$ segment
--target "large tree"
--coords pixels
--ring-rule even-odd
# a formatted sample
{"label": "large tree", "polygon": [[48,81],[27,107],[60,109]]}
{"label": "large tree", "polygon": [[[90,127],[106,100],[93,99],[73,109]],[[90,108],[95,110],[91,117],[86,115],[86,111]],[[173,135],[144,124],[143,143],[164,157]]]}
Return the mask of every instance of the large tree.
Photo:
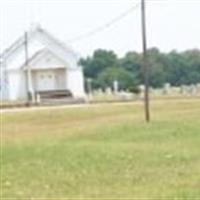
{"label": "large tree", "polygon": [[100,73],[97,78],[97,83],[99,87],[105,88],[109,86],[112,87],[114,81],[117,81],[119,85],[119,89],[130,90],[132,90],[137,87],[137,81],[133,73],[131,73],[124,69],[120,67],[116,68],[117,67],[110,67],[112,68],[108,68]]}
{"label": "large tree", "polygon": [[84,68],[84,72],[86,77],[95,78],[97,78],[98,74],[105,70],[106,68],[113,67],[118,65],[118,60],[116,54],[112,51],[102,50],[100,49],[95,51],[92,57],[87,57],[86,59],[82,59],[81,58],[80,63]]}
{"label": "large tree", "polygon": [[[109,51],[100,49],[96,50],[92,56],[80,60],[80,64],[84,67],[84,72],[86,79],[91,77],[92,81],[93,87],[103,87],[112,86],[112,82],[115,80],[119,81],[120,88],[125,89],[129,89],[143,83],[142,54],[135,52],[129,52],[119,59],[113,51]],[[178,86],[185,84],[193,84],[200,83],[200,51],[196,49],[183,52],[172,51],[168,53],[164,53],[160,52],[158,48],[152,48],[147,51],[148,55],[148,66],[150,69],[150,85],[154,87],[162,87],[166,83],[170,83],[171,85]]]}
{"label": "large tree", "polygon": [[147,51],[148,57],[148,65],[150,73],[150,78],[149,76],[150,84],[153,87],[162,87],[163,85],[166,81],[166,70],[165,66],[166,62],[165,55],[160,52],[159,49],[155,48],[152,48]]}
{"label": "large tree", "polygon": [[133,52],[128,52],[124,57],[119,60],[119,65],[124,69],[132,75],[130,76],[134,76],[135,81],[137,84],[141,84],[142,82],[142,72],[141,65],[142,57],[139,53]]}

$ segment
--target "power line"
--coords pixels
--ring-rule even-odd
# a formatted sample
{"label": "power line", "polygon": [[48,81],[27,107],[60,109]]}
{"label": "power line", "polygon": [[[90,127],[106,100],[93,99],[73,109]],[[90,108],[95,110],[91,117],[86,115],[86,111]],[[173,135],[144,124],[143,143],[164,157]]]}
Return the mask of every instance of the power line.
{"label": "power line", "polygon": [[140,4],[141,3],[137,3],[137,4],[124,12],[119,15],[108,22],[90,31],[75,37],[69,40],[68,39],[68,43],[72,43],[78,41],[80,41],[97,34],[100,32],[104,31],[105,29],[109,28],[114,24],[115,24],[123,19],[128,15],[138,8]]}

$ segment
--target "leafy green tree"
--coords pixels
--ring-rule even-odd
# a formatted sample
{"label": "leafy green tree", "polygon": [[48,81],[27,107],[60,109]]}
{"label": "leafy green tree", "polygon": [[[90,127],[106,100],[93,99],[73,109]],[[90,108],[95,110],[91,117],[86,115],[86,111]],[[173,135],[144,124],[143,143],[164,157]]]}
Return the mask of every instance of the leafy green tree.
{"label": "leafy green tree", "polygon": [[[139,84],[144,83],[143,77],[142,60],[142,54],[135,52],[129,52],[123,57],[119,59],[113,51],[99,49],[94,52],[92,56],[80,60],[80,64],[83,66],[84,70],[85,78],[91,78],[92,82],[93,88],[112,86],[114,80],[118,80],[121,89],[129,89],[134,88]],[[185,84],[193,84],[200,83],[200,50],[195,49],[181,52],[172,51],[168,53],[164,53],[160,52],[158,48],[152,48],[147,50],[148,56],[148,66],[150,69],[150,85],[154,87],[162,87],[165,83],[169,83],[174,86],[179,86]]]}
{"label": "leafy green tree", "polygon": [[97,82],[99,87],[105,88],[109,86],[112,87],[114,81],[118,81],[119,85],[119,89],[125,89],[130,90],[133,88],[137,87],[137,82],[135,77],[134,74],[133,74],[122,68],[110,67],[112,68],[108,68],[102,72],[101,72],[97,78]]}
{"label": "leafy green tree", "polygon": [[142,82],[142,71],[141,67],[142,57],[139,53],[133,52],[128,52],[124,57],[119,60],[119,65],[127,71],[134,76],[135,82],[137,82],[139,84],[143,83]]}
{"label": "leafy green tree", "polygon": [[165,55],[161,53],[160,52],[157,48],[152,48],[147,51],[148,57],[148,61],[147,63],[149,68],[150,74],[149,81],[151,86],[154,87],[162,87],[163,85],[166,81],[165,60]]}
{"label": "leafy green tree", "polygon": [[195,50],[191,50],[183,52],[182,55],[186,61],[187,63],[188,82],[191,84],[191,83],[195,84],[196,83],[200,83],[200,50],[194,49]]}
{"label": "leafy green tree", "polygon": [[95,78],[96,78],[98,74],[105,70],[106,68],[116,66],[118,65],[118,60],[116,54],[112,51],[108,51],[99,49],[95,51],[92,57],[87,57],[86,59],[82,59],[81,58],[80,63],[84,68],[84,72],[86,77]]}
{"label": "leafy green tree", "polygon": [[172,52],[171,52],[167,55],[168,57],[168,63],[166,67],[167,73],[167,82],[168,82],[175,86],[179,86],[183,84],[190,84],[190,82],[188,78],[189,74],[188,73],[188,65],[186,59],[180,54],[174,51]]}

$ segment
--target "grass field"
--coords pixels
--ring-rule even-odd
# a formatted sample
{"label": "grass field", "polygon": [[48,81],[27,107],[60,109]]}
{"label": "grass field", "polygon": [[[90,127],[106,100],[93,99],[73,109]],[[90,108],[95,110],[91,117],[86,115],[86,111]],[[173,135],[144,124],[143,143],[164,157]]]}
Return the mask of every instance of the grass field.
{"label": "grass field", "polygon": [[1,114],[1,183],[1,199],[56,199],[168,199],[200,199],[200,99],[157,100],[152,103],[152,123],[146,124],[143,119],[143,108],[141,103],[114,104],[75,108],[62,108],[42,110],[27,112],[7,113]]}

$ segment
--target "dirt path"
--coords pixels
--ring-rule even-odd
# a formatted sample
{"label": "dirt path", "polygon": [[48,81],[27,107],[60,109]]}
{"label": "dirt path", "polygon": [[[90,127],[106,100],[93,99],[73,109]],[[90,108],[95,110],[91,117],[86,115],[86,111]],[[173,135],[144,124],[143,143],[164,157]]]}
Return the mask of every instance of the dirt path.
{"label": "dirt path", "polygon": [[30,107],[22,108],[12,108],[0,110],[0,113],[9,113],[22,112],[26,112],[42,110],[48,110],[65,109],[75,108],[90,107],[96,107],[104,105],[109,105],[111,104],[118,105],[131,104],[136,103],[141,104],[141,102],[119,102],[121,103],[117,102],[119,103],[103,103],[91,104],[86,103],[84,104],[63,105],[49,106]]}

